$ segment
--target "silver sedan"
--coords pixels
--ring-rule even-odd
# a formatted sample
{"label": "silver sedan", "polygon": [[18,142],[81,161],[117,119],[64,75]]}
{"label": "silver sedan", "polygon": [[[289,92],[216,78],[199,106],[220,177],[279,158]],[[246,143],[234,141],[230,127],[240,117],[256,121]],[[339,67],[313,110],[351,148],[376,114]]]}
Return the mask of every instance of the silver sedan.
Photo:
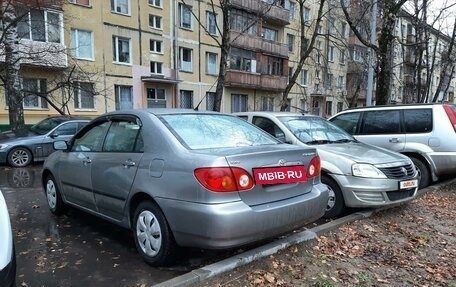
{"label": "silver sedan", "polygon": [[98,117],[81,130],[70,142],[55,142],[54,147],[60,150],[52,154],[43,165],[42,181],[51,213],[60,214],[70,205],[132,230],[138,251],[146,262],[152,265],[164,265],[172,263],[179,246],[219,249],[231,248],[287,232],[321,217],[324,213],[328,198],[328,189],[320,181],[320,159],[315,148],[294,146],[283,144],[265,132],[234,116],[211,112],[198,112],[193,110],[160,109],[156,110],[137,110],[113,112]]}

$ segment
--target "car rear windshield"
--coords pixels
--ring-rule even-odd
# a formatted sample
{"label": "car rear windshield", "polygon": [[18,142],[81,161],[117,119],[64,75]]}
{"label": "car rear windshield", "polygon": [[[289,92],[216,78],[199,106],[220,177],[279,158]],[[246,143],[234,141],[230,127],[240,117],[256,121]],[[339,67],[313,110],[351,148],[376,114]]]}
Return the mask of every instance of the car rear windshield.
{"label": "car rear windshield", "polygon": [[243,120],[233,116],[214,114],[172,114],[159,116],[161,119],[176,137],[185,145],[191,149],[224,148],[259,145],[265,145],[278,144],[280,142],[268,134]]}

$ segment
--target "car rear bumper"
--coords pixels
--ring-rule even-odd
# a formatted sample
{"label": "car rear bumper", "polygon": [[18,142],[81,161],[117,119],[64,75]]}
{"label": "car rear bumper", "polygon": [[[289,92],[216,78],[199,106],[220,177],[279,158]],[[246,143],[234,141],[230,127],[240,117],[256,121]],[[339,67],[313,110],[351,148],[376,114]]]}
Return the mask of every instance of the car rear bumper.
{"label": "car rear bumper", "polygon": [[[345,205],[349,207],[377,207],[409,201],[416,197],[418,188],[400,189],[399,184],[402,180],[392,179],[380,179],[364,178],[340,175],[332,175],[339,184],[344,197]],[[407,180],[417,179],[417,176],[416,176]]]}
{"label": "car rear bumper", "polygon": [[207,204],[195,203],[164,199],[156,199],[163,210],[172,230],[177,243],[181,246],[196,247],[210,249],[219,249],[235,247],[291,231],[308,223],[317,220],[324,214],[328,198],[328,192],[326,186],[319,184],[313,187],[312,191],[304,195],[277,202],[251,207],[240,201],[218,204]]}

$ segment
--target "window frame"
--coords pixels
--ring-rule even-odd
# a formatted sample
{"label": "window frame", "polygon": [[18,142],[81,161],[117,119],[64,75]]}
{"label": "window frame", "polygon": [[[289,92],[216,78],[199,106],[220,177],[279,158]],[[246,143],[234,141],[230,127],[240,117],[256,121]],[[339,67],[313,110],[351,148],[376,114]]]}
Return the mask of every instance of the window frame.
{"label": "window frame", "polygon": [[115,93],[115,110],[125,110],[122,108],[121,93],[121,88],[127,88],[129,89],[129,93],[131,105],[132,106],[125,109],[132,109],[133,107],[133,87],[129,85],[114,85]]}
{"label": "window frame", "polygon": [[[162,0],[148,0],[148,4],[151,6],[155,7],[162,8]],[[159,2],[158,6],[157,3],[155,2]],[[151,3],[152,2],[154,3]]]}
{"label": "window frame", "polygon": [[[210,11],[206,11],[206,27],[208,34],[214,36],[218,36],[219,33],[217,27],[217,14],[213,12]],[[211,16],[213,16],[213,25],[211,25]],[[211,31],[211,27],[213,27],[214,31]]]}
{"label": "window frame", "polygon": [[[193,30],[193,21],[192,6],[181,3],[180,2],[178,7],[179,17],[179,28],[185,29],[188,30]],[[185,18],[188,17],[189,17],[189,23],[185,23]],[[189,15],[185,15],[185,13],[189,13]],[[186,25],[190,26],[188,27],[184,26]]]}
{"label": "window frame", "polygon": [[163,75],[163,64],[162,62],[154,61],[150,61],[150,73],[154,75]]}
{"label": "window frame", "polygon": [[[194,92],[191,90],[185,90],[181,89],[180,91],[179,89],[179,107],[185,109],[192,109],[194,106]],[[190,103],[190,106],[184,105],[184,101]]]}
{"label": "window frame", "polygon": [[[149,48],[151,53],[162,54],[164,54],[163,49],[163,41],[158,40],[154,39],[150,39],[149,44]],[[159,49],[157,49],[158,46],[161,48]],[[159,45],[157,45],[158,44],[159,42]]]}
{"label": "window frame", "polygon": [[[71,48],[74,52],[73,56],[78,59],[85,60],[94,60],[94,36],[93,31],[86,30],[74,28],[72,28],[70,32],[71,44],[70,43]],[[90,53],[91,53],[90,57],[86,57],[80,56],[80,51],[79,47],[80,47],[79,43],[80,43],[79,37],[79,33],[80,33],[83,32],[90,33]],[[77,45],[73,47],[73,39],[73,35],[75,35],[74,39],[78,42],[74,44]]]}
{"label": "window frame", "polygon": [[[127,65],[131,65],[132,63],[132,51],[131,38],[129,38],[113,35],[113,40],[115,43],[115,51],[113,51],[113,62],[117,64]],[[120,40],[124,41],[128,41],[128,48],[129,46],[128,57],[129,61],[128,62],[120,61],[119,46],[119,42]]]}
{"label": "window frame", "polygon": [[[41,97],[36,94],[37,93],[44,93],[47,86],[47,79],[39,78],[23,78],[21,85],[21,87],[24,93],[24,97],[22,101],[23,108],[29,110],[45,110],[49,109],[47,101],[45,100]],[[36,86],[37,90],[28,92],[24,90],[24,81],[32,81],[36,82]],[[37,105],[30,106],[26,106],[25,103],[25,98],[28,97],[36,97]],[[44,89],[43,91],[43,87],[44,85]]]}
{"label": "window frame", "polygon": [[[153,29],[162,30],[163,30],[162,19],[162,17],[158,15],[153,14],[149,14],[149,27]],[[158,25],[156,24],[159,23]],[[152,24],[154,25],[151,25]]]}
{"label": "window frame", "polygon": [[[217,53],[207,52],[206,53],[206,74],[211,75],[218,75],[217,66],[218,55]],[[213,65],[213,69],[210,69],[211,65],[210,64],[211,62],[209,61],[210,57],[211,56],[215,56],[215,61]],[[213,70],[213,72],[210,71]]]}
{"label": "window frame", "polygon": [[[179,70],[185,72],[193,72],[193,49],[185,47],[179,47]],[[187,51],[188,51],[190,57],[190,61],[184,61],[184,52]],[[184,68],[188,66],[190,68],[186,69],[188,68]],[[185,63],[189,63],[190,64],[185,64]]]}
{"label": "window frame", "polygon": [[[91,82],[86,82],[78,81],[73,83],[73,95],[74,99],[73,100],[74,105],[74,109],[78,111],[84,110],[88,110],[92,111],[96,109],[95,100],[94,86],[95,84]],[[82,107],[82,95],[81,91],[83,91],[81,88],[81,84],[87,84],[91,85],[91,90],[93,93],[91,94],[92,98],[92,107]]]}
{"label": "window frame", "polygon": [[[111,12],[114,13],[122,15],[131,15],[131,4],[130,0],[111,0]],[[118,6],[118,2],[120,2],[121,1],[126,1],[127,7],[127,12],[123,12],[118,10],[119,7],[123,7],[122,6]]]}
{"label": "window frame", "polygon": [[[52,10],[46,10],[32,9],[27,12],[27,16],[23,15],[25,16],[17,23],[18,38],[21,39],[37,42],[49,43],[53,43],[64,44],[63,18],[63,13],[58,11]],[[38,31],[34,25],[32,28],[32,13],[33,11],[43,13],[43,17],[44,31],[43,29],[44,42],[38,39],[34,39],[33,31]],[[56,14],[58,17],[58,32],[59,42],[49,40],[50,36],[50,30],[49,26],[52,25],[48,20],[48,14]],[[22,35],[19,31],[21,27],[23,28],[27,28],[27,34]],[[27,36],[28,37],[22,37]]]}

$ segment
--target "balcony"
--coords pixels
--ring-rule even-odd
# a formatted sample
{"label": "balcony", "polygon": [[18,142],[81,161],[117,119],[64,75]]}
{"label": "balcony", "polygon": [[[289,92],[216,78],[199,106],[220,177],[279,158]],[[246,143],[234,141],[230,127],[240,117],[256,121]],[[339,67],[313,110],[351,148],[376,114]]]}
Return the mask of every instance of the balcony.
{"label": "balcony", "polygon": [[414,51],[411,50],[411,48],[407,48],[404,59],[404,63],[410,65],[415,65],[416,58],[415,55]]}
{"label": "balcony", "polygon": [[408,34],[406,38],[407,44],[412,44],[416,42],[416,36],[412,34]]}
{"label": "balcony", "polygon": [[226,86],[247,88],[251,89],[266,90],[280,92],[284,90],[287,85],[288,81],[288,77],[284,76],[266,75],[259,74],[240,71],[233,70],[229,70],[226,74],[225,83]]}
{"label": "balcony", "polygon": [[257,13],[272,21],[284,26],[289,24],[289,10],[279,6],[269,4],[261,0],[231,0],[231,6],[237,8],[245,10],[253,13]]}
{"label": "balcony", "polygon": [[267,52],[271,54],[280,56],[281,57],[288,57],[288,46],[285,44],[264,39],[260,37],[234,31],[230,31],[230,39],[233,46],[250,50]]}
{"label": "balcony", "polygon": [[[30,66],[34,66],[50,68],[57,68],[59,69],[68,67],[67,52],[66,48],[63,44],[57,43],[45,42],[41,42],[21,39],[19,43],[19,52],[21,60],[21,64]],[[0,62],[5,62],[5,56],[3,51],[4,47],[2,47],[0,53]]]}

